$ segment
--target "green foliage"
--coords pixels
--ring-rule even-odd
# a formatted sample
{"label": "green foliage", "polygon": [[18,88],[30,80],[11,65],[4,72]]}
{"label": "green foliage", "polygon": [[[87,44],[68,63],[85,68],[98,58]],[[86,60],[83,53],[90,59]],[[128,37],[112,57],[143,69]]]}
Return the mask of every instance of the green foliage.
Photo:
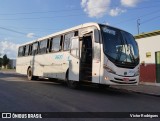
{"label": "green foliage", "polygon": [[0,67],[2,67],[2,58],[0,58]]}
{"label": "green foliage", "polygon": [[2,59],[2,65],[6,67],[9,63],[9,59],[6,54],[5,54]]}

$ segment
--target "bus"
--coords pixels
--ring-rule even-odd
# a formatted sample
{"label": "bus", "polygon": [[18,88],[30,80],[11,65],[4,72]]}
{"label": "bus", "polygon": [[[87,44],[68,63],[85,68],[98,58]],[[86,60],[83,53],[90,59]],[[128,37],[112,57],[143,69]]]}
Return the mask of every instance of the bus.
{"label": "bus", "polygon": [[139,51],[138,46],[133,36],[129,33],[123,30],[107,25],[96,23],[86,23],[75,27],[46,36],[19,46],[17,59],[16,66],[16,72],[21,74],[25,74],[28,78],[28,80],[34,80],[40,77],[48,78],[50,79],[55,78],[60,80],[64,80],[70,88],[75,88],[81,83],[85,82],[91,84],[95,84],[104,86],[115,85],[137,85],[139,81]]}

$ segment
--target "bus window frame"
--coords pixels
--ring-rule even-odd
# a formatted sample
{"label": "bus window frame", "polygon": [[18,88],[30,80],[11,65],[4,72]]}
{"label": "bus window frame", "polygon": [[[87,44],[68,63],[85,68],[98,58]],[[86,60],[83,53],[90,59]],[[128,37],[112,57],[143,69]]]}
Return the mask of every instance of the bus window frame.
{"label": "bus window frame", "polygon": [[[38,54],[38,44],[39,46],[38,42],[34,42],[33,44],[32,42],[32,56],[34,56]],[[37,47],[34,51],[34,45],[37,44]]]}
{"label": "bus window frame", "polygon": [[[24,46],[20,46],[18,50],[18,57],[22,57],[23,55],[23,54],[24,48],[23,50]],[[22,49],[21,54],[20,51],[21,47]]]}
{"label": "bus window frame", "polygon": [[[63,35],[63,51],[69,51],[70,50],[70,43],[69,43],[69,46],[68,49],[64,50],[64,46],[65,46],[65,37],[67,34],[73,33],[74,34],[74,36],[70,37],[71,40],[72,37],[76,37],[76,36],[79,36],[79,30],[77,29],[72,31],[69,31],[70,32],[64,33],[64,35]],[[75,36],[75,35],[77,35]],[[70,40],[69,41],[70,41]]]}
{"label": "bus window frame", "polygon": [[[48,39],[45,39],[38,42],[39,43],[38,46],[38,50],[37,54],[46,54],[47,53],[48,43]],[[41,44],[42,42],[46,42],[46,47],[41,48]]]}
{"label": "bus window frame", "polygon": [[[29,55],[29,51],[30,45],[28,43],[26,46],[25,44],[25,49],[24,56],[28,56]],[[26,54],[27,47],[28,45],[28,52]]]}

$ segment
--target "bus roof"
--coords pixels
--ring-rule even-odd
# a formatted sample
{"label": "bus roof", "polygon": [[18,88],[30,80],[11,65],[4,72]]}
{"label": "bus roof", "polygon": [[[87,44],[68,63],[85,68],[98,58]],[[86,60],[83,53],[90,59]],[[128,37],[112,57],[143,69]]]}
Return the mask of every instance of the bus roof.
{"label": "bus roof", "polygon": [[[34,42],[43,40],[49,38],[53,38],[51,37],[55,36],[69,32],[75,30],[82,28],[88,27],[91,26],[96,26],[100,31],[100,26],[98,25],[104,25],[106,24],[102,24],[93,22],[88,22],[90,23],[85,23],[71,28],[57,32],[54,33],[40,38],[34,40],[20,45],[21,46],[29,44]],[[115,28],[121,30],[121,29],[114,27]],[[114,26],[106,25],[112,27]]]}
{"label": "bus roof", "polygon": [[19,46],[21,46],[32,43],[38,41],[53,37],[54,36],[69,32],[75,30],[79,29],[84,27],[95,26],[99,29],[100,29],[99,26],[99,24],[97,23],[92,22],[88,23],[85,23],[71,28],[57,32],[43,37],[37,39],[23,44],[21,45]]}

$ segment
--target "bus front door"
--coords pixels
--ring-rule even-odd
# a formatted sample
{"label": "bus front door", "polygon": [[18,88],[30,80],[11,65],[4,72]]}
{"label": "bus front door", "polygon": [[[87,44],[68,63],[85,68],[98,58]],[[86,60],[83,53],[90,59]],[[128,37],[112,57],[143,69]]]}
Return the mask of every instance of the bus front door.
{"label": "bus front door", "polygon": [[69,82],[69,86],[74,86],[73,82],[74,83],[79,81],[79,67],[80,63],[79,54],[80,56],[79,52],[80,54],[79,48],[80,42],[78,37],[75,37],[71,38],[71,40],[70,52],[69,67],[69,73],[68,78],[69,76],[68,80]]}

